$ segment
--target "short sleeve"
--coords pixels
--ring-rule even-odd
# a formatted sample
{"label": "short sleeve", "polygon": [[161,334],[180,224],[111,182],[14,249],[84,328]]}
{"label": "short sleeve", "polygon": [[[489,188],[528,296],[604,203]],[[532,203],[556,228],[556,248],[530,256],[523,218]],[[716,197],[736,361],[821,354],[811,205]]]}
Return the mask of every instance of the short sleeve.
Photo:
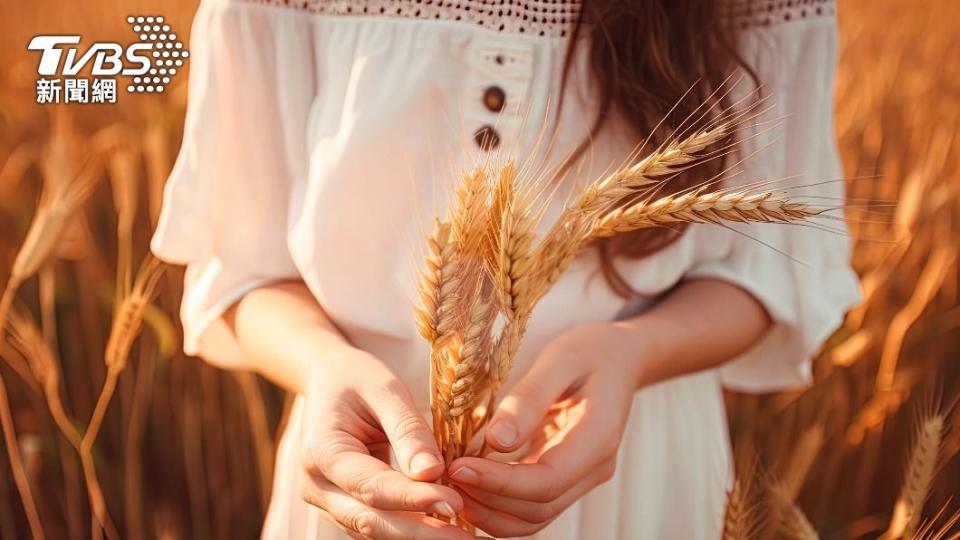
{"label": "short sleeve", "polygon": [[[722,258],[700,262],[686,274],[690,277],[713,277],[731,282],[748,291],[765,306],[774,324],[753,348],[721,368],[721,379],[727,387],[748,391],[772,391],[808,383],[812,375],[811,359],[833,331],[841,324],[846,311],[859,301],[858,281],[850,266],[850,243],[844,220],[818,222],[834,231],[807,225],[764,224],[736,226],[728,230],[715,228],[732,246]],[[833,92],[837,47],[835,16],[810,9],[810,17],[789,19],[742,30],[739,41],[744,60],[754,69],[767,101],[763,106],[764,114],[741,134],[741,155],[750,156],[740,168],[744,170],[729,180],[727,185],[764,180],[778,180],[770,189],[784,189],[787,195],[820,206],[841,206],[843,201],[843,177],[834,136]],[[830,214],[842,219],[841,211]]]}
{"label": "short sleeve", "polygon": [[307,118],[315,90],[309,21],[293,11],[228,0],[203,0],[194,19],[189,50],[191,60],[187,111],[181,149],[165,188],[161,215],[151,243],[152,252],[169,263],[186,265],[184,293],[181,305],[185,351],[221,366],[236,367],[245,364],[239,348],[221,318],[223,312],[250,290],[275,281],[299,276],[286,243],[291,196],[303,184],[306,171],[306,140]]}

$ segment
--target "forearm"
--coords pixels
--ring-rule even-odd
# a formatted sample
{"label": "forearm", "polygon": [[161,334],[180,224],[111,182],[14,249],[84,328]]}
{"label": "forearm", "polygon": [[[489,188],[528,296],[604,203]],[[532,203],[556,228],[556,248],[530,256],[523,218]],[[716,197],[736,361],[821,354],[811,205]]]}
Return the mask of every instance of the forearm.
{"label": "forearm", "polygon": [[[650,310],[634,318],[615,323],[620,348],[628,355],[627,362],[638,366],[637,374],[638,386],[645,386],[678,376],[719,366],[747,350],[759,340],[772,323],[764,307],[749,293],[725,281],[706,279],[683,282]],[[642,357],[630,358],[631,353]]]}
{"label": "forearm", "polygon": [[291,391],[300,392],[314,362],[319,362],[340,351],[354,351],[352,347],[326,314],[303,282],[278,282],[251,291],[225,313],[224,319],[233,332],[243,352],[257,372],[277,384]]}

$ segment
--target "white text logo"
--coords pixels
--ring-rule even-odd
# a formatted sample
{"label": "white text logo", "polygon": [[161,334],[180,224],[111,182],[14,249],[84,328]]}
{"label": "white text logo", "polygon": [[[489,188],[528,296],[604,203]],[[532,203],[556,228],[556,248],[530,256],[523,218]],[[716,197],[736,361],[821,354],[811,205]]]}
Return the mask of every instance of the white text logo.
{"label": "white text logo", "polygon": [[[79,35],[37,35],[28,44],[28,50],[41,52],[38,66],[37,103],[115,103],[117,98],[117,76],[130,77],[125,89],[131,93],[162,93],[190,55],[162,16],[129,16],[127,22],[138,36],[140,41],[124,46],[118,43],[96,42],[87,47],[83,46]],[[87,67],[92,78],[76,77]]]}

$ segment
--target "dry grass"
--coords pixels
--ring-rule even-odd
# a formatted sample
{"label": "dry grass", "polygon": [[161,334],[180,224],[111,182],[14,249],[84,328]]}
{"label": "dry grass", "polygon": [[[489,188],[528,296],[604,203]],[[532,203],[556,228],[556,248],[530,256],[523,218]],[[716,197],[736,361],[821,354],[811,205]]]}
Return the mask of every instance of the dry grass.
{"label": "dry grass", "polygon": [[[816,361],[815,384],[809,390],[766,396],[728,395],[731,435],[740,451],[757,455],[764,467],[791,484],[792,500],[823,538],[874,538],[889,528],[913,452],[908,440],[917,430],[913,405],[937,394],[950,404],[960,389],[960,315],[957,265],[960,175],[960,93],[954,5],[947,0],[928,1],[922,10],[908,0],[846,0],[840,3],[842,52],[837,93],[837,128],[852,207],[867,201],[889,201],[895,208],[854,209],[852,237],[865,297]],[[15,283],[3,303],[10,306],[0,377],[0,411],[5,441],[0,470],[0,538],[23,538],[40,529],[49,538],[89,538],[95,523],[83,468],[73,442],[86,431],[108,376],[104,356],[123,291],[129,291],[159,208],[159,194],[177,148],[185,104],[185,77],[178,76],[163,96],[142,96],[111,107],[76,107],[66,116],[32,103],[36,59],[24,47],[36,32],[79,33],[99,39],[126,39],[122,18],[133,12],[161,13],[185,36],[196,3],[39,1],[0,3],[0,252],[0,278]],[[256,538],[269,494],[269,468],[285,398],[266,384],[219,371],[179,353],[176,322],[180,277],[172,271],[160,281],[155,307],[144,310],[144,330],[120,358],[114,397],[103,406],[91,454],[106,512],[123,538]],[[517,172],[490,171],[488,195],[503,203],[491,206],[483,219],[501,223],[499,238],[483,240],[477,250],[495,271],[492,287],[510,319],[487,376],[503,380],[524,329],[523,310],[556,275],[574,245],[536,243],[528,217],[536,198],[527,190],[504,194]],[[960,419],[946,406],[940,454],[921,510],[917,538],[956,538],[955,486],[960,485]],[[447,333],[464,318],[440,305],[457,299],[440,295],[427,335]],[[47,217],[37,226],[37,202],[46,207],[53,194],[74,202],[71,220]],[[618,189],[642,188],[657,170],[639,165],[632,173],[608,179]],[[756,533],[729,537],[772,537],[773,522],[755,505],[748,514]],[[438,245],[435,279],[444,280],[453,246]],[[587,197],[585,207],[601,206],[623,194],[611,191],[608,200]],[[90,180],[91,186],[67,196],[64,187]],[[79,176],[88,153],[101,156],[87,165],[93,176]],[[59,388],[53,392],[51,361],[59,374]],[[36,246],[15,265],[17,254],[27,244]],[[548,252],[553,262],[534,266]]]}
{"label": "dry grass", "polygon": [[[954,360],[960,353],[957,256],[960,218],[960,144],[956,131],[960,114],[960,95],[954,82],[960,70],[954,37],[958,24],[936,17],[950,4],[937,1],[921,12],[904,0],[888,0],[879,3],[849,2],[840,4],[842,50],[837,89],[837,130],[846,175],[855,268],[861,276],[864,301],[854,309],[815,362],[814,385],[806,390],[767,396],[727,394],[732,436],[739,451],[756,455],[790,485],[790,495],[823,538],[845,538],[910,537],[954,537],[957,532],[955,490],[960,483],[958,417],[951,406],[960,390],[960,373]],[[805,446],[819,447],[806,466],[807,472],[797,479],[790,476],[794,456]],[[937,418],[944,428],[939,454],[933,441]],[[914,419],[919,408],[927,428],[918,436]],[[945,406],[929,407],[931,400]]]}

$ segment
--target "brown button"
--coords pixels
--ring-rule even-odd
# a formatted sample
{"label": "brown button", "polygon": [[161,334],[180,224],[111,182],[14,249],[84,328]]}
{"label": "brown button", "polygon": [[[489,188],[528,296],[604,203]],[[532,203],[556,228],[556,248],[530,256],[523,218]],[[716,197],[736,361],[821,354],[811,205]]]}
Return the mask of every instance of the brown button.
{"label": "brown button", "polygon": [[496,148],[500,142],[500,136],[492,126],[487,125],[478,129],[474,134],[474,139],[477,145],[482,149],[488,151]]}
{"label": "brown button", "polygon": [[505,104],[505,93],[502,88],[495,86],[490,86],[484,91],[483,98],[483,102],[487,109],[493,112],[498,112],[502,110]]}

